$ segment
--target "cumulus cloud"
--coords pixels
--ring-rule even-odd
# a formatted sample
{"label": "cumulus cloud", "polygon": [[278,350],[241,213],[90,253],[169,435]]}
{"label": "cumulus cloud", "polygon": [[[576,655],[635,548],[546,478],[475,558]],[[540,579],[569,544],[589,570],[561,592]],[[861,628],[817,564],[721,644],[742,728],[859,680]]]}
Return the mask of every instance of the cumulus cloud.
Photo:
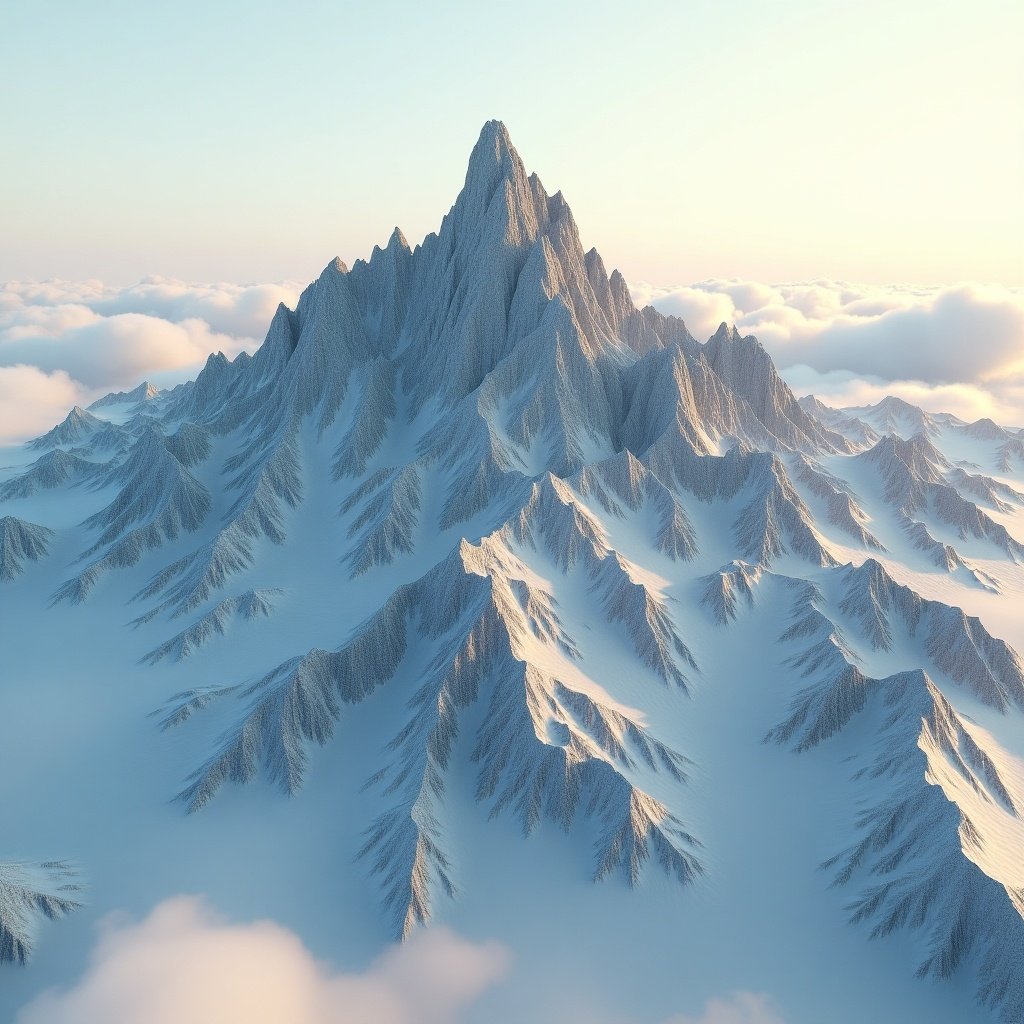
{"label": "cumulus cloud", "polygon": [[737,992],[725,998],[712,998],[706,1003],[702,1013],[698,1017],[684,1016],[674,1016],[663,1024],[787,1024],[771,998],[763,994],[747,992]]}
{"label": "cumulus cloud", "polygon": [[824,280],[798,284],[767,285],[756,282],[711,280],[672,288],[657,288],[643,283],[632,286],[635,300],[683,317],[699,340],[708,337],[722,321],[736,324],[741,333],[754,333],[770,352],[783,374],[798,393],[814,393],[833,404],[864,404],[893,393],[933,411],[951,411],[968,419],[987,414],[1014,423],[1024,422],[1024,290],[967,284],[940,288],[862,285]]}
{"label": "cumulus cloud", "polygon": [[[10,318],[7,327],[0,329],[0,361],[8,365],[30,363],[47,372],[62,370],[88,388],[136,386],[144,377],[175,372],[188,372],[200,368],[210,352],[220,350],[233,359],[243,349],[251,350],[255,346],[247,340],[214,333],[203,320],[191,319],[176,323],[150,316],[129,313],[103,317],[81,307],[58,307],[36,310]],[[72,317],[71,311],[81,311],[82,317]]]}
{"label": "cumulus cloud", "polygon": [[152,275],[130,286],[117,288],[93,279],[79,282],[56,280],[40,282],[9,282],[0,289],[0,309],[31,307],[83,306],[103,316],[132,313],[178,322],[195,319],[206,321],[212,332],[262,340],[279,301],[294,307],[301,287],[295,282],[250,284],[218,283],[191,283]]}
{"label": "cumulus cloud", "polygon": [[511,966],[508,952],[496,942],[472,943],[440,927],[421,932],[405,945],[392,947],[361,973],[338,973],[316,960],[294,933],[269,920],[245,924],[229,924],[199,898],[183,896],[162,903],[142,922],[107,921],[86,973],[69,990],[45,992],[20,1010],[14,1024],[223,1024],[229,1021],[269,1024],[454,1024],[481,994],[503,978]]}
{"label": "cumulus cloud", "polygon": [[295,307],[299,287],[290,283],[244,285],[228,284],[191,284],[153,276],[126,288],[115,288],[94,280],[82,281],[8,282],[0,286],[0,431],[0,443],[25,440],[61,420],[72,404],[86,404],[110,391],[130,389],[146,378],[163,387],[195,376],[211,352],[222,351],[230,358],[259,347],[279,301]]}
{"label": "cumulus cloud", "polygon": [[169,279],[149,277],[132,287],[92,301],[89,307],[104,315],[135,313],[181,322],[197,319],[205,322],[213,332],[239,337],[263,339],[279,302],[294,307],[299,293],[298,287],[289,283],[277,284],[236,285],[224,283],[208,285],[187,284]]}
{"label": "cumulus cloud", "polygon": [[898,304],[906,298],[896,295],[892,308],[882,309],[879,299],[864,310],[839,308],[831,318],[779,323],[769,314],[762,319],[757,313],[743,318],[745,326],[772,342],[786,363],[805,363],[821,370],[846,369],[893,379],[918,379],[934,384],[993,380],[1021,370],[1024,359],[1024,296],[969,286],[939,292],[910,306]]}
{"label": "cumulus cloud", "polygon": [[692,334],[701,341],[713,334],[721,322],[735,322],[737,318],[737,308],[731,296],[724,292],[712,292],[696,286],[688,287],[682,286],[669,290],[661,290],[639,285],[631,288],[634,301],[640,306],[652,304],[663,313],[680,317],[685,321]]}

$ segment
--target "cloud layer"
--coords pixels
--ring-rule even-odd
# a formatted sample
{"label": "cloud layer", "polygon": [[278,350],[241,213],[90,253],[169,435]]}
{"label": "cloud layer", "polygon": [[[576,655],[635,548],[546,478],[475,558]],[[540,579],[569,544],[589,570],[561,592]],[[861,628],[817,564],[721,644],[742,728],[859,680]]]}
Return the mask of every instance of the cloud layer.
{"label": "cloud layer", "polygon": [[747,992],[737,992],[727,997],[709,999],[699,1017],[675,1016],[664,1022],[664,1024],[787,1024],[770,997],[764,994]]}
{"label": "cloud layer", "polygon": [[817,281],[802,284],[768,285],[755,282],[713,280],[671,288],[658,288],[641,283],[631,287],[636,301],[683,317],[696,337],[703,341],[723,322],[735,323],[742,334],[755,334],[772,355],[783,374],[799,394],[814,392],[832,405],[861,405],[893,393],[933,411],[950,411],[971,420],[985,415],[1009,423],[1024,423],[1024,290],[967,284],[941,288],[857,285],[845,282]]}
{"label": "cloud layer", "polygon": [[[100,935],[83,975],[68,988],[45,991],[19,1010],[13,1024],[226,1024],[460,1024],[481,996],[507,978],[513,964],[509,951],[497,941],[471,942],[439,926],[416,933],[409,942],[389,947],[361,972],[339,972],[315,958],[294,932],[270,920],[239,924],[227,921],[202,898],[182,895],[164,901],[140,922],[115,913],[99,924]],[[709,999],[697,1016],[674,1015],[658,1024],[787,1024],[773,1000],[765,994],[740,991]]]}
{"label": "cloud layer", "polygon": [[109,391],[133,388],[146,377],[163,386],[195,376],[211,352],[220,350],[233,359],[241,350],[253,351],[262,340],[279,301],[294,306],[299,289],[289,284],[191,284],[162,278],[148,278],[128,288],[111,288],[97,281],[9,282],[0,287],[0,443],[33,437],[61,419],[73,404],[85,405]]}
{"label": "cloud layer", "polygon": [[294,933],[270,921],[229,924],[197,897],[179,896],[160,904],[140,923],[108,921],[84,975],[69,990],[45,992],[19,1011],[14,1024],[223,1024],[229,1021],[270,1024],[454,1024],[483,992],[498,982],[510,968],[510,954],[496,942],[474,944],[442,928],[421,932],[404,945],[389,948],[362,973],[337,973],[315,959]]}

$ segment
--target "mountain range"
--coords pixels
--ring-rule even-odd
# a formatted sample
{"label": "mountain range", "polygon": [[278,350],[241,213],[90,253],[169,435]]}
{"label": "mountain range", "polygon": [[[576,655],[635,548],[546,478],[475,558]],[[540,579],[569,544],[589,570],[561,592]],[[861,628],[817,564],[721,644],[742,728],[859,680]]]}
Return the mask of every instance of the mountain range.
{"label": "mountain range", "polygon": [[[525,941],[550,913],[603,922],[604,938],[578,935],[579,956],[642,956],[654,1007],[671,998],[681,969],[706,944],[723,979],[769,940],[781,950],[762,970],[807,1020],[869,1020],[877,999],[899,1019],[1024,1021],[1024,662],[1011,644],[1022,644],[1024,433],[982,419],[972,424],[889,398],[870,408],[833,409],[811,396],[797,400],[760,343],[726,324],[702,342],[678,318],[634,306],[624,277],[583,246],[568,203],[527,171],[501,122],[488,122],[473,149],[463,190],[436,232],[412,249],[398,228],[366,261],[331,261],[291,309],[280,305],[255,356],[212,355],[195,380],[163,392],[148,384],[103,398],[12,453],[0,475],[0,600],[11,627],[5,687],[10,853],[38,858],[0,866],[0,960],[25,961],[46,918],[86,907],[46,934],[73,961],[84,917],[191,885],[258,914],[286,904],[326,949],[371,950],[439,920],[507,930]],[[854,994],[823,1017],[828,980],[842,975]],[[508,875],[487,854],[490,831],[525,873]],[[554,983],[528,955],[523,968],[540,988]],[[60,978],[56,951],[41,980]],[[796,996],[806,973],[823,979]]]}

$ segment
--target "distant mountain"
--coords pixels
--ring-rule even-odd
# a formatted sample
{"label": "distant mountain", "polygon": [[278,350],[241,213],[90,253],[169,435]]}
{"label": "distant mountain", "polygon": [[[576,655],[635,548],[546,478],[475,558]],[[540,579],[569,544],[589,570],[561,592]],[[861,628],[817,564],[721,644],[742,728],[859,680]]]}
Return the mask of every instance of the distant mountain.
{"label": "distant mountain", "polygon": [[104,427],[105,422],[78,406],[75,406],[63,421],[45,434],[29,442],[27,447],[34,450],[47,450],[60,446],[71,446],[87,441],[89,437]]}
{"label": "distant mountain", "polygon": [[[830,821],[802,820],[793,839],[753,833],[739,846],[807,841],[829,850],[826,876],[779,871],[779,882],[826,902],[829,882],[845,887],[850,919],[865,936],[905,935],[892,954],[905,969],[968,988],[1003,1021],[1024,1020],[1024,772],[1010,737],[1024,737],[1024,664],[998,628],[960,606],[1000,608],[1024,587],[1024,452],[1019,437],[983,420],[971,425],[888,398],[872,408],[833,410],[814,398],[797,401],[760,343],[725,325],[701,343],[680,319],[634,307],[621,276],[583,246],[567,203],[526,171],[501,122],[488,122],[472,152],[464,187],[438,230],[412,249],[399,230],[365,262],[331,261],[291,310],[280,305],[254,357],[212,355],[194,382],[159,394],[145,384],[91,406],[136,405],[117,425],[81,409],[27,447],[50,453],[8,474],[0,487],[9,525],[3,563],[42,624],[89,615],[97,631],[80,656],[97,676],[123,634],[140,662],[129,671],[192,762],[177,799],[196,819],[258,822],[256,807],[224,795],[237,784],[270,785],[291,796],[334,763],[321,745],[362,751],[343,826],[331,825],[340,869],[371,881],[390,934],[401,937],[456,908],[465,886],[502,886],[473,856],[463,793],[528,836],[556,828],[569,833],[573,871],[615,887],[669,886],[695,919],[740,880],[722,872],[741,851],[712,808],[736,781],[720,764],[775,766],[786,748],[799,753],[786,768],[827,789]],[[752,710],[754,729],[711,712],[724,691]],[[666,964],[703,939],[681,919]],[[784,788],[765,795],[781,819],[801,812]],[[523,915],[559,905],[557,896],[523,896]],[[303,814],[334,816],[316,785]],[[382,743],[362,745],[356,723],[374,721]],[[171,748],[147,741],[157,772]],[[784,927],[750,910],[749,929]],[[125,599],[137,610],[131,631],[122,630]],[[57,496],[77,510],[72,522],[58,514]]]}
{"label": "distant mountain", "polygon": [[89,406],[90,411],[120,405],[135,405],[153,400],[161,394],[160,390],[149,382],[145,381],[130,391],[110,393],[94,402]]}

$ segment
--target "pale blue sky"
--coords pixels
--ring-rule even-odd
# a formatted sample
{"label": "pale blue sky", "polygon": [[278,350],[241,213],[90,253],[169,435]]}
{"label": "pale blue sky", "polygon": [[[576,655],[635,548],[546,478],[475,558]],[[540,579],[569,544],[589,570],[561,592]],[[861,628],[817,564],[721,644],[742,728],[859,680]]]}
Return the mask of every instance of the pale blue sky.
{"label": "pale blue sky", "polygon": [[725,275],[776,281],[826,276],[869,281],[1024,283],[1024,71],[1024,4],[999,0],[950,3],[939,0],[612,2],[318,2],[0,0],[0,78],[5,146],[0,164],[0,278],[93,276],[124,283],[150,273],[221,280],[309,279],[335,254],[351,262],[399,224],[413,243],[435,227],[460,187],[468,154],[484,119],[503,118],[525,160],[550,190],[564,189],[587,245],[593,244],[630,279],[667,284]]}

